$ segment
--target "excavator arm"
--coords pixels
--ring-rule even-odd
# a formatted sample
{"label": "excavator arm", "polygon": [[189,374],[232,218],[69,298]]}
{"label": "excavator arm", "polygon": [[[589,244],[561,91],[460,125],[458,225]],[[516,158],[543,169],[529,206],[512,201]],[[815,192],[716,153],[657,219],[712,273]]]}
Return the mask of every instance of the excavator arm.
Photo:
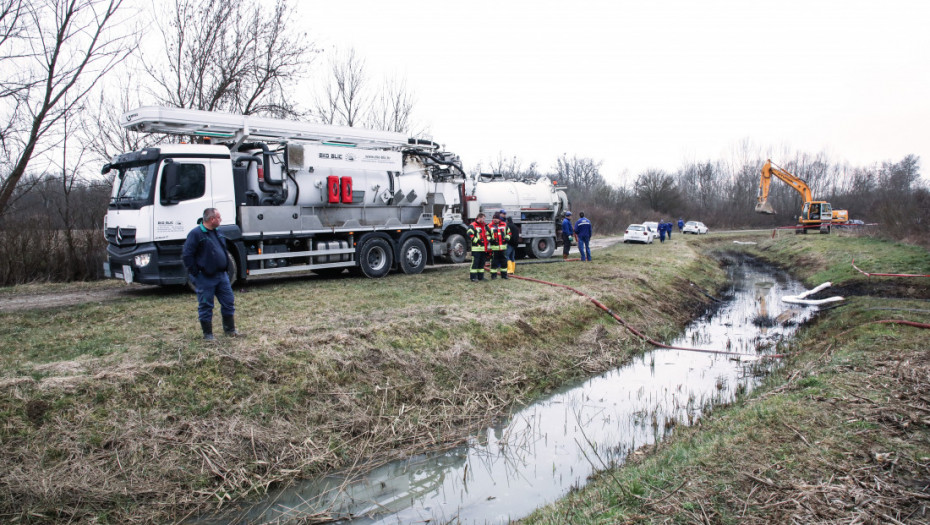
{"label": "excavator arm", "polygon": [[801,179],[784,170],[778,168],[772,165],[771,161],[767,160],[761,171],[760,188],[755,209],[756,213],[775,214],[773,207],[767,201],[769,194],[772,177],[776,177],[786,183],[797,191],[802,195],[802,202],[807,203],[812,201],[812,193],[808,185]]}

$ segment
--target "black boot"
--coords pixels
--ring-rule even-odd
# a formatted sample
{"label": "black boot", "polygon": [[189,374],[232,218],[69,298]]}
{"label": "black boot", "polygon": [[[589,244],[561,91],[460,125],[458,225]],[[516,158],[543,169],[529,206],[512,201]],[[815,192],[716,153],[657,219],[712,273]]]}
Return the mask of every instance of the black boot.
{"label": "black boot", "polygon": [[234,316],[223,316],[223,323],[224,335],[228,337],[243,337],[244,334],[237,332],[235,325]]}
{"label": "black boot", "polygon": [[508,279],[508,272],[506,271],[502,271],[501,274],[501,278],[504,279]]}
{"label": "black boot", "polygon": [[212,325],[212,321],[200,321],[201,326],[203,334],[203,341],[209,341],[211,342],[216,340],[213,334]]}

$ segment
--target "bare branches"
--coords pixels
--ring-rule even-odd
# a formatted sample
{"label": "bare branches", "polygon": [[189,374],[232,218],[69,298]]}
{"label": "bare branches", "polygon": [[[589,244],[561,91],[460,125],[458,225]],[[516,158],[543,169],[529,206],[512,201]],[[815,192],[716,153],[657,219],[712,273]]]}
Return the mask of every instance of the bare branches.
{"label": "bare branches", "polygon": [[329,124],[352,126],[360,125],[369,109],[369,97],[366,89],[368,81],[364,60],[357,56],[354,49],[350,49],[342,56],[335,56],[330,59],[330,67],[331,77],[323,89],[323,93],[318,96],[316,103],[316,114],[324,123]]}
{"label": "bare branches", "polygon": [[161,104],[184,108],[277,116],[290,116],[298,114],[297,108],[286,94],[304,75],[313,60],[314,46],[305,33],[296,33],[291,29],[293,11],[286,0],[279,0],[270,14],[258,4],[237,0],[231,2],[187,0],[178,0],[169,6],[166,21],[160,29],[165,44],[167,64],[150,58],[145,62],[145,69],[157,85],[153,94]]}
{"label": "bare branches", "polygon": [[9,174],[0,174],[0,216],[6,211],[15,189],[36,154],[42,140],[47,139],[51,131],[76,110],[84,97],[102,77],[128,56],[134,46],[128,35],[115,35],[112,31],[124,0],[41,0],[30,2],[3,0],[0,9],[0,54],[4,67],[4,87],[0,92],[0,120],[2,155],[11,167]]}
{"label": "bare branches", "polygon": [[558,179],[568,185],[580,188],[595,188],[604,184],[604,179],[600,173],[601,161],[596,162],[590,158],[580,158],[576,156],[569,158],[567,154],[564,154],[556,160],[556,168]]}

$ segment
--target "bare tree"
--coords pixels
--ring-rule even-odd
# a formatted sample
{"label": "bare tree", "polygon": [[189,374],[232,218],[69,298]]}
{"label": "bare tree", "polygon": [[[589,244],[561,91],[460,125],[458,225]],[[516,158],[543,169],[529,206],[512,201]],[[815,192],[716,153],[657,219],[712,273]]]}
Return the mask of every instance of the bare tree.
{"label": "bare tree", "polygon": [[[115,155],[156,145],[172,138],[172,136],[139,133],[128,131],[119,125],[119,116],[128,109],[142,105],[138,89],[131,88],[133,80],[131,75],[127,75],[115,90],[107,92],[102,91],[93,97],[89,97],[85,104],[84,117],[78,125],[79,131],[78,135],[83,149],[87,150],[100,165],[111,160]],[[109,173],[110,183],[117,172],[114,170]]]}
{"label": "bare tree", "polygon": [[367,94],[368,79],[364,60],[358,57],[353,48],[342,54],[337,54],[332,56],[329,63],[331,76],[327,81],[316,101],[316,113],[323,123],[336,125],[353,126],[359,125],[366,120],[370,105],[371,97]]}
{"label": "bare tree", "polygon": [[289,89],[304,77],[305,71],[313,61],[315,49],[305,33],[294,33],[293,10],[286,0],[277,0],[272,11],[267,11],[260,3],[241,0],[176,0],[168,5],[169,10],[160,26],[167,56],[167,64],[151,58],[144,60],[146,71],[155,82],[157,89],[153,94],[160,103],[175,107],[208,110],[222,110],[245,114],[262,114],[274,116],[292,116],[300,113],[287,95]]}
{"label": "bare tree", "polygon": [[35,157],[53,149],[60,139],[53,134],[66,117],[74,113],[86,95],[100,79],[131,52],[134,44],[124,32],[121,37],[113,32],[123,0],[2,0],[0,7],[0,52],[3,80],[0,90],[0,146],[3,163],[11,167],[8,173],[0,173],[0,215],[7,211],[15,190]]}
{"label": "bare tree", "polygon": [[561,182],[574,189],[593,189],[601,186],[605,184],[603,177],[600,173],[600,168],[603,162],[596,162],[592,159],[588,158],[580,158],[576,156],[568,157],[566,153],[557,159],[555,168],[557,177]]}
{"label": "bare tree", "polygon": [[650,169],[640,174],[637,178],[635,184],[635,194],[653,210],[664,213],[674,212],[680,201],[674,177],[661,170]]}
{"label": "bare tree", "polygon": [[415,98],[412,92],[408,90],[405,80],[399,80],[395,77],[385,81],[382,88],[373,101],[366,126],[372,129],[407,133],[412,135],[416,134],[412,130],[412,115],[415,102]]}

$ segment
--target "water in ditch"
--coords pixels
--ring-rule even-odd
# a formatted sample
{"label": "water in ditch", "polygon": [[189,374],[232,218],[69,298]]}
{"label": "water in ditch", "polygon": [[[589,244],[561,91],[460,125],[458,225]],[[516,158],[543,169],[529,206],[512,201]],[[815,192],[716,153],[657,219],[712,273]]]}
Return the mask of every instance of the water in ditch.
{"label": "water in ditch", "polygon": [[466,445],[439,453],[413,456],[352,476],[333,475],[281,491],[232,519],[201,519],[199,523],[307,523],[330,515],[339,523],[372,524],[444,523],[497,524],[524,517],[539,507],[563,497],[573,487],[582,487],[593,472],[621,462],[638,448],[659,441],[676,425],[690,425],[710,408],[733,401],[738,394],[752,390],[774,360],[757,358],[758,354],[777,353],[777,347],[814,313],[815,307],[793,307],[780,301],[780,297],[804,292],[804,287],[781,271],[740,258],[728,266],[730,289],[723,294],[725,301],[689,325],[670,345],[736,352],[752,356],[744,357],[676,350],[652,350],[621,367],[562,390],[513,413],[511,417],[475,435]]}

